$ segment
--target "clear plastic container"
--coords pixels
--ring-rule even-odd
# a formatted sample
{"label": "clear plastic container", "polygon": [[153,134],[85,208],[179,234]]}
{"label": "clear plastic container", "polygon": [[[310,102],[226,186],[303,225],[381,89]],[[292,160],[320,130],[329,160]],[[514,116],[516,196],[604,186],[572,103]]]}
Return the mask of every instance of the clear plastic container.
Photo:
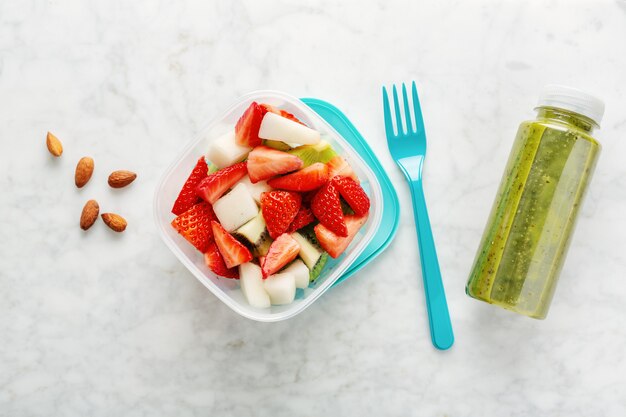
{"label": "clear plastic container", "polygon": [[[297,98],[277,91],[256,91],[242,97],[220,116],[216,118],[186,147],[165,172],[157,186],[154,198],[154,212],[157,228],[163,240],[176,256],[198,280],[228,306],[241,315],[254,320],[267,322],[284,320],[293,317],[309,306],[329,288],[350,266],[371,241],[381,222],[383,207],[382,189],[373,171],[343,137],[338,133],[324,120]],[[239,280],[221,278],[208,269],[204,263],[203,255],[175,231],[170,224],[175,217],[171,212],[172,206],[181,188],[200,155],[206,154],[211,141],[218,138],[229,129],[233,129],[240,116],[253,101],[270,104],[287,110],[312,128],[318,130],[334,149],[348,161],[359,178],[362,186],[370,198],[371,206],[368,219],[345,252],[337,259],[330,258],[320,277],[305,290],[298,289],[294,303],[262,309],[250,306],[245,299],[239,287]]]}

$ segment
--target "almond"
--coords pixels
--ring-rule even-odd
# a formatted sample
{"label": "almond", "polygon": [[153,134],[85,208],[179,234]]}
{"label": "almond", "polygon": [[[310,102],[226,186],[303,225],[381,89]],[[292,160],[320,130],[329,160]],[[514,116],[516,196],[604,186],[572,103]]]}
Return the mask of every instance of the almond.
{"label": "almond", "polygon": [[99,206],[96,200],[88,200],[83,208],[80,220],[80,225],[81,229],[86,230],[90,228],[98,218],[99,210]]}
{"label": "almond", "polygon": [[113,188],[121,188],[126,186],[133,182],[136,179],[137,175],[136,173],[126,170],[118,170],[111,173],[108,178],[108,184]]}
{"label": "almond", "polygon": [[46,144],[48,149],[51,154],[56,157],[60,157],[63,152],[63,147],[61,142],[56,136],[49,132],[47,133]]}
{"label": "almond", "polygon": [[82,157],[79,161],[76,167],[75,176],[75,183],[78,188],[82,188],[90,179],[93,173],[94,167],[94,160],[89,157]]}
{"label": "almond", "polygon": [[110,228],[116,232],[121,232],[125,230],[127,223],[125,219],[119,215],[112,213],[103,213],[101,216],[105,224]]}

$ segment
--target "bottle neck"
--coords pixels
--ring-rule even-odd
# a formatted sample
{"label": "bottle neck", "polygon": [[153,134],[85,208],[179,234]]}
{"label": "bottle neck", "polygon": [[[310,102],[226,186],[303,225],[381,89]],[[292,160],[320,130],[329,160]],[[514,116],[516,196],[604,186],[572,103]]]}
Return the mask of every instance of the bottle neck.
{"label": "bottle neck", "polygon": [[537,119],[544,119],[554,121],[558,121],[562,123],[577,127],[585,132],[590,133],[598,126],[592,119],[574,112],[554,107],[537,107]]}

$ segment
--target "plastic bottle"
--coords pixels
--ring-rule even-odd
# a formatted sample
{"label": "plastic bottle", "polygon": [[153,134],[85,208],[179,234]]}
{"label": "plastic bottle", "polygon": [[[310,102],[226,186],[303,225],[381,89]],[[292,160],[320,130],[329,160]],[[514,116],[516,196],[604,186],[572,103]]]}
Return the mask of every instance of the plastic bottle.
{"label": "plastic bottle", "polygon": [[575,225],[578,212],[598,158],[600,144],[591,136],[594,128],[598,128],[604,112],[604,105],[602,101],[579,90],[562,86],[550,85],[545,87],[536,108],[537,116],[535,120],[521,123],[466,287],[467,294],[474,298],[485,301],[534,318],[543,319],[547,314]]}

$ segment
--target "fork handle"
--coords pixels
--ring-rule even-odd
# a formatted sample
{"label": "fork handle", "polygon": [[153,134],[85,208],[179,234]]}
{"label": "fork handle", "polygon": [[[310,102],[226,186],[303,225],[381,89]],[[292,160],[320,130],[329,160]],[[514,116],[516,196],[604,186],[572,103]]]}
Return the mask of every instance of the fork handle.
{"label": "fork handle", "polygon": [[431,337],[433,345],[437,348],[443,350],[450,348],[454,341],[454,337],[445,294],[434,241],[431,228],[421,179],[410,179],[410,188],[413,202],[414,214],[417,232],[425,293],[430,326]]}

